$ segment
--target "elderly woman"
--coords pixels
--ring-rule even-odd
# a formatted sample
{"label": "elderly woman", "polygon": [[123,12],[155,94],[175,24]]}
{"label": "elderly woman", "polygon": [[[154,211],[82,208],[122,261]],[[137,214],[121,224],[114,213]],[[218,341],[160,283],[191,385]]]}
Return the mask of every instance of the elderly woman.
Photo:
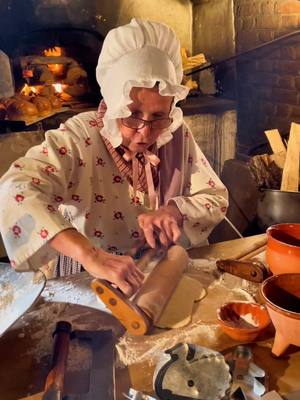
{"label": "elderly woman", "polygon": [[143,239],[153,248],[158,241],[165,245],[178,241],[187,247],[204,245],[213,227],[223,219],[227,205],[227,191],[209,165],[183,120],[181,109],[175,104],[187,96],[188,89],[181,85],[182,72],[179,42],[170,28],[159,23],[133,19],[130,24],[111,30],[104,41],[96,73],[103,98],[97,111],[82,113],[68,120],[57,129],[46,132],[45,142],[29,150],[25,157],[18,159],[1,179],[0,192],[0,224],[1,232],[12,266],[21,271],[37,269],[60,253],[60,274],[74,273],[82,267],[95,277],[106,279],[119,287],[125,294],[130,295],[141,285],[143,276],[132,258],[126,255],[138,239]]}

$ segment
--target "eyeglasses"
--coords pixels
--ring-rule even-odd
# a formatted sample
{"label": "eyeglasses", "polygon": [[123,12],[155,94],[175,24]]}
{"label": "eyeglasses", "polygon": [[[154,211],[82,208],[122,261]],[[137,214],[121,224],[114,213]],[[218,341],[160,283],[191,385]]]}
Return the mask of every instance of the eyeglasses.
{"label": "eyeglasses", "polygon": [[150,120],[151,121],[129,116],[131,117],[123,118],[121,120],[122,124],[127,127],[133,129],[137,130],[141,129],[147,125],[149,125],[151,130],[152,129],[165,129],[169,127],[172,123],[174,121],[170,118],[165,118]]}

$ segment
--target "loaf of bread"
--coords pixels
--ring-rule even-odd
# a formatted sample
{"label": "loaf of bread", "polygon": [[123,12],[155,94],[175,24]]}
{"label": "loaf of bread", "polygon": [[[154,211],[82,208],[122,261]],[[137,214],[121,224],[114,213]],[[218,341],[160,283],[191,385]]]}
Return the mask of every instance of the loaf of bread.
{"label": "loaf of bread", "polygon": [[52,106],[50,100],[46,97],[41,96],[37,95],[39,96],[34,96],[31,101],[36,107],[40,116],[44,116],[50,114],[50,113],[52,110]]}
{"label": "loaf of bread", "polygon": [[31,120],[37,117],[38,115],[38,110],[36,106],[32,103],[30,101],[24,100],[20,98],[13,98],[8,100],[7,103],[7,113],[8,119],[16,121],[18,120],[25,121]]}
{"label": "loaf of bread", "polygon": [[49,97],[55,95],[55,90],[53,86],[51,85],[43,85],[40,91],[39,92],[40,95],[42,96]]}
{"label": "loaf of bread", "polygon": [[53,109],[57,109],[61,108],[62,104],[61,100],[57,96],[53,95],[54,96],[50,96],[49,99]]}

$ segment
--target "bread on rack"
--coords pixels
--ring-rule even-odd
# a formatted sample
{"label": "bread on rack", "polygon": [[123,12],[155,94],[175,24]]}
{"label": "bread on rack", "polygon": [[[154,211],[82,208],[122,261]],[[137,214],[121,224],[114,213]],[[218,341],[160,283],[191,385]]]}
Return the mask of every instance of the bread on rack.
{"label": "bread on rack", "polygon": [[38,112],[40,116],[44,116],[50,114],[52,110],[52,106],[50,100],[46,97],[41,96],[37,95],[37,96],[32,97],[31,101],[37,108]]}
{"label": "bread on rack", "polygon": [[50,96],[49,95],[49,100],[51,104],[53,109],[60,109],[62,107],[62,103],[59,97],[54,95]]}
{"label": "bread on rack", "polygon": [[36,106],[32,103],[29,101],[25,100],[20,97],[16,97],[18,98],[11,98],[6,101],[7,107],[7,115],[9,120],[17,121],[18,120],[25,121],[29,121],[35,119],[38,115],[38,110]]}

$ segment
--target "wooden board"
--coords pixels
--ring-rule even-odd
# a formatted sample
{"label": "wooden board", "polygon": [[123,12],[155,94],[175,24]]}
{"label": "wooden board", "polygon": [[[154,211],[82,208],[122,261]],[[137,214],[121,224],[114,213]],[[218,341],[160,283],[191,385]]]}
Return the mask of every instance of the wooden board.
{"label": "wooden board", "polygon": [[281,191],[288,191],[297,192],[299,187],[299,168],[300,146],[300,125],[292,122],[291,127],[290,134],[288,143],[286,160],[284,166],[281,185]]}
{"label": "wooden board", "polygon": [[284,165],[286,157],[286,151],[272,154],[269,156],[271,161],[274,161],[277,166],[282,169],[284,168]]}
{"label": "wooden board", "polygon": [[265,133],[269,142],[270,145],[273,152],[274,153],[284,153],[282,154],[286,155],[286,148],[284,144],[280,134],[278,130],[276,129],[272,129],[274,130],[269,130],[265,131]]}

